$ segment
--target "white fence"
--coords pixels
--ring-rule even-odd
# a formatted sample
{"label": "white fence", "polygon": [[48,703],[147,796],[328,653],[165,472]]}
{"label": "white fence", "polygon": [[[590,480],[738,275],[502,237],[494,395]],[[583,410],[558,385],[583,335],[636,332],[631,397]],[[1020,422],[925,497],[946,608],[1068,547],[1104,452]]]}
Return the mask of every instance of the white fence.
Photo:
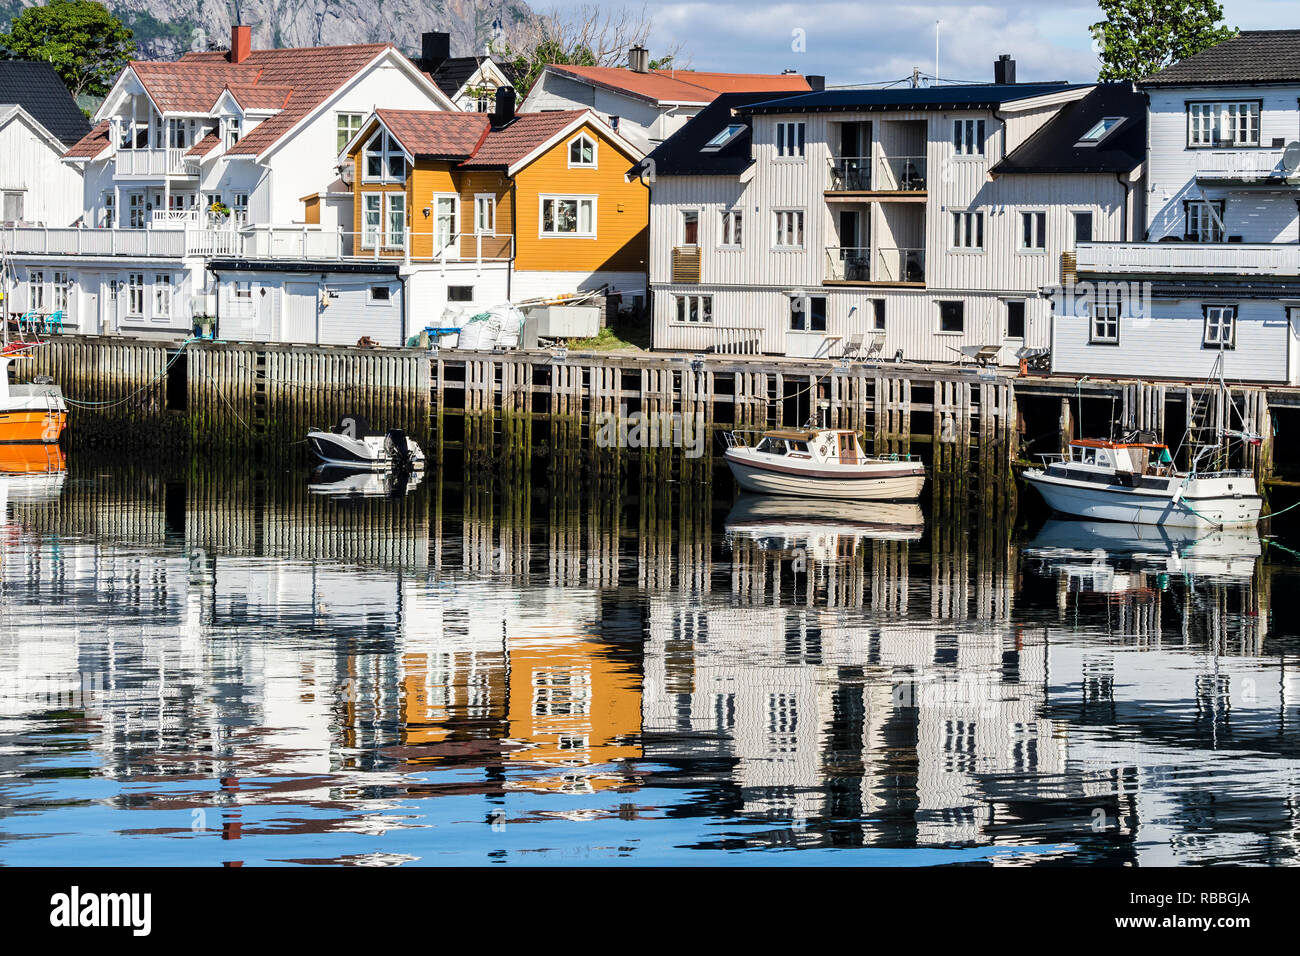
{"label": "white fence", "polygon": [[49,228],[43,227],[8,227],[0,230],[0,246],[9,254],[102,256],[134,256],[180,258],[186,254],[186,234],[177,230]]}
{"label": "white fence", "polygon": [[1148,243],[1079,243],[1076,250],[1076,268],[1078,272],[1096,273],[1262,275],[1300,276],[1300,245],[1256,243],[1201,243],[1176,241]]}

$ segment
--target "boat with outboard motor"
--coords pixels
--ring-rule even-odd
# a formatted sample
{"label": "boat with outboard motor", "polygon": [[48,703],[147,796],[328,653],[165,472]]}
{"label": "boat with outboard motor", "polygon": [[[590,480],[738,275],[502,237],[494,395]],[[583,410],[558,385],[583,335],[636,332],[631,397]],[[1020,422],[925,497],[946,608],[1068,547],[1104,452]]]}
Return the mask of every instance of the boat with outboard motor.
{"label": "boat with outboard motor", "polygon": [[867,456],[861,447],[857,433],[851,430],[812,427],[801,429],[778,429],[765,432],[754,446],[745,445],[743,432],[726,432],[725,459],[741,489],[760,494],[792,495],[806,498],[890,501],[917,499],[925,482],[924,464],[910,456]]}
{"label": "boat with outboard motor", "polygon": [[425,456],[421,447],[402,430],[393,428],[382,433],[371,432],[365,420],[356,415],[343,418],[335,429],[328,431],[313,429],[307,433],[307,441],[312,451],[326,463],[354,469],[381,471],[393,469],[416,471],[425,468]]}

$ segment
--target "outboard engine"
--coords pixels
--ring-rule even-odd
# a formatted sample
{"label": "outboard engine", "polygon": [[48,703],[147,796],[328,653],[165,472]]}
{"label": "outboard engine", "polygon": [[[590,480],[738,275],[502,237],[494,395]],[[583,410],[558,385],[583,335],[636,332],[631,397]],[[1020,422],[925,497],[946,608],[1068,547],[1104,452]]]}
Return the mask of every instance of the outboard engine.
{"label": "outboard engine", "polygon": [[385,446],[390,461],[394,468],[404,472],[414,470],[414,457],[411,451],[404,431],[399,429],[392,429],[387,432],[385,438]]}

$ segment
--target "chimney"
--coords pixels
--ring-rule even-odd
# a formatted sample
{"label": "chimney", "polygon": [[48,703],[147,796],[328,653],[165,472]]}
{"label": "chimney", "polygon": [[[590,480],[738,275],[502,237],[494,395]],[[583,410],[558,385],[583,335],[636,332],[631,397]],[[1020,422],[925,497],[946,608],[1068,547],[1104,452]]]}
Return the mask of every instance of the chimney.
{"label": "chimney", "polygon": [[634,72],[641,73],[649,73],[649,50],[639,44],[629,48],[628,54],[628,68]]}
{"label": "chimney", "polygon": [[251,53],[251,26],[243,25],[233,25],[232,29],[229,62],[236,64],[244,62]]}
{"label": "chimney", "polygon": [[1010,54],[1002,54],[994,63],[994,82],[999,85],[1016,83],[1016,66],[1015,61]]}
{"label": "chimney", "polygon": [[421,57],[418,65],[423,72],[434,73],[450,56],[450,34],[446,32],[423,32],[421,36]]}
{"label": "chimney", "polygon": [[825,90],[825,75],[806,75],[805,79],[811,91],[816,92],[821,92]]}
{"label": "chimney", "polygon": [[501,86],[496,88],[495,97],[495,106],[492,124],[494,129],[502,128],[514,120],[515,116],[516,94],[514,88],[509,86]]}

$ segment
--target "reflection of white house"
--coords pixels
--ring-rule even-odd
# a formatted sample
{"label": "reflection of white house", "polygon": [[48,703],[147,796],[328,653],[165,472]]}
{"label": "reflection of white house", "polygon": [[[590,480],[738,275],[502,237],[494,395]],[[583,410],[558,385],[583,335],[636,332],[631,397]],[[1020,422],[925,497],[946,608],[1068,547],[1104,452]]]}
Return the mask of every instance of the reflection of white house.
{"label": "reflection of white house", "polygon": [[0,156],[5,157],[0,167],[0,223],[15,225],[68,226],[82,214],[82,185],[80,172],[60,162],[65,150],[83,137],[90,126],[53,68],[44,62],[0,61]]}
{"label": "reflection of white house", "polygon": [[[1228,380],[1300,384],[1300,217],[1296,214],[1300,190],[1300,71],[1296,67],[1300,33],[1285,31],[1246,31],[1152,75],[1140,84],[1149,102],[1149,171],[1145,181],[1146,242],[1087,242],[1077,248],[1078,291],[1058,290],[1053,335],[1053,369],[1059,372],[1097,376],[1133,376],[1204,380],[1221,355]],[[1119,283],[1093,291],[1082,284]]]}

